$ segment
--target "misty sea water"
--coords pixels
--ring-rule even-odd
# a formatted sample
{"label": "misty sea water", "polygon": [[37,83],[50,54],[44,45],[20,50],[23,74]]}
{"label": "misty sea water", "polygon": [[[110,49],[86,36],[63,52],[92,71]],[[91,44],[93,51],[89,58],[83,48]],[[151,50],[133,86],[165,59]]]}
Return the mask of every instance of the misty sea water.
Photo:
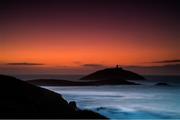
{"label": "misty sea water", "polygon": [[62,94],[65,99],[69,101],[74,101],[76,102],[78,107],[82,109],[89,109],[97,112],[111,119],[128,119],[126,120],[133,119],[180,119],[180,87],[176,86],[162,86],[142,85],[121,85],[117,86],[102,86],[70,87],[44,87],[46,88],[56,92]]}
{"label": "misty sea water", "polygon": [[[133,81],[142,84],[140,85],[130,85],[96,86],[68,86],[64,87],[60,86],[50,86],[46,87],[42,86],[43,87],[58,93],[62,95],[68,102],[75,101],[80,109],[89,109],[99,113],[111,119],[123,119],[127,120],[136,119],[146,119],[150,120],[151,119],[155,120],[166,119],[180,120],[180,76],[163,76],[152,75],[148,76],[145,76],[146,80],[140,81],[141,80]],[[28,80],[42,78],[63,79],[74,80],[78,79],[83,76],[73,75],[56,75],[58,74],[52,75],[37,74],[33,75],[17,75],[17,77],[24,80]],[[169,86],[156,86],[155,84],[160,82],[169,84]]]}

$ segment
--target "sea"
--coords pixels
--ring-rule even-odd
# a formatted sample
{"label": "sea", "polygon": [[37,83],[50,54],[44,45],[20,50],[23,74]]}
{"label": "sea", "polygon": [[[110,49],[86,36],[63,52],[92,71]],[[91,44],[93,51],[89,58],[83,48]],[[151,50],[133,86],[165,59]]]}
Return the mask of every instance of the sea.
{"label": "sea", "polygon": [[[99,113],[111,119],[119,119],[130,120],[135,119],[139,120],[142,119],[142,120],[146,119],[151,120],[149,119],[156,120],[167,119],[180,120],[180,76],[175,76],[145,75],[146,80],[139,80],[133,81],[142,84],[140,85],[115,85],[93,86],[71,86],[65,87],[55,86],[57,87],[51,86],[41,86],[41,87],[49,89],[62,95],[68,102],[75,101],[80,109],[86,109],[94,111]],[[17,75],[17,77],[21,79],[26,80],[41,78],[66,79],[73,80],[79,79],[83,75],[39,75]],[[160,82],[169,84],[167,85],[154,85]]]}

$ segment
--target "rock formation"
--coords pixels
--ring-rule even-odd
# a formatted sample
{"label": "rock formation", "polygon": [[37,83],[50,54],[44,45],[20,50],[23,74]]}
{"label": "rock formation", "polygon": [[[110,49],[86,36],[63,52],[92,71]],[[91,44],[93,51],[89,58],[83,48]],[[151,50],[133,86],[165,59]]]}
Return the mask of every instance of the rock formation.
{"label": "rock formation", "polygon": [[69,103],[64,99],[63,99],[61,95],[46,89],[38,87],[34,85],[25,82],[10,76],[0,75],[0,97],[1,95],[0,104],[0,118],[17,118],[15,119],[22,118],[44,118],[42,119],[49,118],[59,118],[66,119],[64,118],[72,119],[76,118],[77,119],[83,118],[84,119],[90,119],[94,118],[99,119],[105,119],[105,117],[97,113],[87,110],[81,110],[77,108],[74,102]]}

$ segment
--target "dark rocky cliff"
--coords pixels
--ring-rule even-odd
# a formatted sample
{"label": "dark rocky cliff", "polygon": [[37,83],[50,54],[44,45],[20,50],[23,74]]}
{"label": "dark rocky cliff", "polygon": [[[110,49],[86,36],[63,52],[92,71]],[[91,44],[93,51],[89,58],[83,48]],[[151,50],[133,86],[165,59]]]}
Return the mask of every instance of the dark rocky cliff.
{"label": "dark rocky cliff", "polygon": [[69,104],[65,99],[63,99],[61,95],[46,89],[45,89],[32,85],[20,80],[10,76],[0,75],[0,118],[65,118],[71,119],[74,118],[78,119],[83,118],[83,119],[87,118],[89,119],[93,118],[100,119],[105,119],[105,117],[97,113],[87,110],[81,110],[74,105],[74,102],[73,104]]}

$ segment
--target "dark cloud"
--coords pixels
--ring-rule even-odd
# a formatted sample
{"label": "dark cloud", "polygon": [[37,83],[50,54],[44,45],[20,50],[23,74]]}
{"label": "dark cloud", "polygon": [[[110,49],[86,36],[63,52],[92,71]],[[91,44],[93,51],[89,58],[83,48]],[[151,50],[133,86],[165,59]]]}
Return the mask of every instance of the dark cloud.
{"label": "dark cloud", "polygon": [[81,62],[79,61],[73,61],[74,64],[81,64]]}
{"label": "dark cloud", "polygon": [[40,65],[45,65],[41,63],[31,63],[25,62],[21,62],[19,63],[8,63],[5,65],[26,65],[24,66],[28,65],[27,66]]}
{"label": "dark cloud", "polygon": [[106,67],[104,65],[100,64],[83,64],[80,66],[89,67]]}
{"label": "dark cloud", "polygon": [[123,67],[134,68],[173,68],[171,67],[176,68],[180,68],[180,64],[164,64],[166,65],[153,66],[125,66]]}
{"label": "dark cloud", "polygon": [[124,66],[124,68],[125,68],[132,71],[142,74],[157,75],[161,74],[162,75],[180,75],[180,64],[165,64],[167,65],[152,66]]}
{"label": "dark cloud", "polygon": [[157,61],[151,62],[154,63],[175,63],[180,62],[180,59],[177,59],[173,60],[167,60]]}

